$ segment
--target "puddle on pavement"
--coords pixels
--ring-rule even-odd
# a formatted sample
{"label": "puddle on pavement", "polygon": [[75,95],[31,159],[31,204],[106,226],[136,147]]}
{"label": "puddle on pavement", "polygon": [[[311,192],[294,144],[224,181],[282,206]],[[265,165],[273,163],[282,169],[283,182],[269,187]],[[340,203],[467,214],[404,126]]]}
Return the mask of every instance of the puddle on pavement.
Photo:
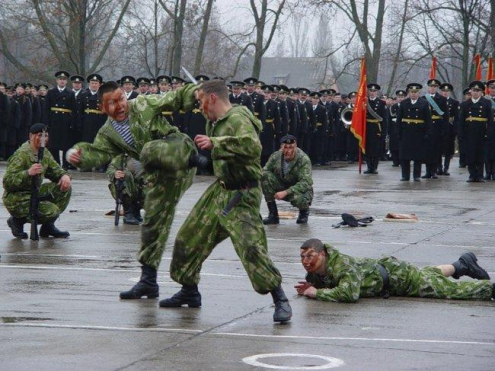
{"label": "puddle on pavement", "polygon": [[30,317],[1,317],[2,323],[17,323],[27,321],[51,321],[54,319],[50,318],[46,318]]}

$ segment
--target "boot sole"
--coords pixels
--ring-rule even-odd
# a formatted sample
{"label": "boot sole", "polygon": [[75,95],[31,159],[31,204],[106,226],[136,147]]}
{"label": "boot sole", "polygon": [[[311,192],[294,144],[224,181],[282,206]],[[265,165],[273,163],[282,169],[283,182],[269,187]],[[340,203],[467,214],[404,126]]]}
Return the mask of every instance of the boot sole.
{"label": "boot sole", "polygon": [[201,304],[190,304],[185,303],[181,304],[163,304],[165,305],[159,304],[159,307],[164,308],[180,308],[184,306],[184,305],[189,307],[190,308],[197,308],[201,307]]}
{"label": "boot sole", "polygon": [[11,232],[14,237],[21,239],[27,239],[28,237],[27,233],[26,233],[22,235],[16,235],[12,232],[13,226],[11,224],[13,224],[13,222],[11,223],[10,220],[7,220],[7,225],[8,223],[9,228],[11,228]]}
{"label": "boot sole", "polygon": [[152,294],[148,295],[144,295],[137,297],[139,296],[129,297],[119,295],[119,298],[123,300],[138,300],[144,298],[142,297],[146,297],[148,299],[154,299],[159,297],[159,294]]}

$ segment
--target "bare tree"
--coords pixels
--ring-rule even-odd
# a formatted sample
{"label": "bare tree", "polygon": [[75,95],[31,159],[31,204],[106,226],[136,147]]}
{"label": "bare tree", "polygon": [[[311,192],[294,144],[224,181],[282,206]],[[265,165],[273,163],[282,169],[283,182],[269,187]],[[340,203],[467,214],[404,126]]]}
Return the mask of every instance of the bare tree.
{"label": "bare tree", "polygon": [[159,0],[162,7],[173,21],[173,41],[170,58],[170,73],[174,75],[180,75],[180,70],[182,58],[182,45],[184,26],[184,21],[186,10],[187,0]]}
{"label": "bare tree", "polygon": [[307,57],[308,47],[308,35],[309,27],[307,19],[305,14],[300,12],[296,13],[294,12],[291,16],[291,31],[289,37],[289,42],[290,52],[291,56],[296,58],[303,57]]}

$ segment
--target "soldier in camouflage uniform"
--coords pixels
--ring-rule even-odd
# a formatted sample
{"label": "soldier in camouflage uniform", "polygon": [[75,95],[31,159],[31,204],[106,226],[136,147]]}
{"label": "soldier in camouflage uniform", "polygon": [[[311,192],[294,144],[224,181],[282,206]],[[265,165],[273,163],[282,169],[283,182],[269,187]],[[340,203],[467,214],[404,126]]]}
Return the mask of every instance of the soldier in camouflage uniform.
{"label": "soldier in camouflage uniform", "polygon": [[110,193],[115,200],[117,196],[116,181],[123,178],[124,180],[124,187],[122,199],[122,204],[124,211],[124,224],[139,225],[142,221],[140,210],[144,204],[145,186],[145,181],[143,175],[142,167],[140,162],[123,154],[115,157],[109,165],[106,172],[110,182],[109,187]]}
{"label": "soldier in camouflage uniform", "polygon": [[299,209],[299,216],[297,220],[297,224],[306,224],[308,220],[309,210],[313,197],[313,187],[311,160],[301,149],[297,148],[296,138],[292,135],[286,135],[280,140],[281,146],[280,150],[271,155],[263,170],[262,181],[262,188],[269,211],[269,216],[263,220],[263,224],[279,224],[279,218],[276,200],[281,200],[289,202]]}
{"label": "soldier in camouflage uniform", "polygon": [[182,289],[172,297],[161,301],[160,307],[180,307],[185,304],[191,307],[201,307],[201,296],[198,289],[202,264],[217,244],[229,237],[251,281],[253,288],[260,294],[271,292],[275,305],[274,321],[285,322],[290,320],[292,313],[291,308],[281,286],[282,277],[268,255],[267,240],[259,212],[262,192],[258,182],[262,174],[260,163],[261,145],[259,139],[262,124],[245,106],[232,106],[229,100],[227,87],[221,79],[204,82],[198,91],[198,96],[203,113],[208,119],[206,130],[207,135],[196,135],[195,142],[200,149],[212,151],[214,174],[218,179],[208,188],[194,207],[178,233],[174,246],[173,257],[170,269],[170,274],[173,280],[183,285]]}
{"label": "soldier in camouflage uniform", "polygon": [[189,85],[164,95],[139,95],[135,100],[127,101],[124,91],[114,82],[107,82],[98,91],[104,112],[109,115],[109,119],[99,131],[93,144],[87,143],[78,143],[70,157],[71,163],[79,167],[88,168],[97,167],[110,162],[117,155],[126,154],[142,163],[145,172],[144,177],[150,186],[144,204],[145,216],[141,229],[141,245],[137,260],[142,264],[142,273],[140,281],[130,290],[120,293],[121,299],[138,299],[144,296],[155,299],[159,294],[159,289],[156,281],[157,273],[165,247],[177,204],[184,193],[191,185],[195,171],[190,167],[194,166],[192,160],[197,153],[195,146],[190,138],[161,118],[161,111],[166,110],[190,109],[194,106],[196,85]]}
{"label": "soldier in camouflage uniform", "polygon": [[[302,264],[308,273],[305,280],[294,286],[299,294],[322,301],[349,302],[355,302],[361,297],[382,296],[386,298],[390,295],[398,296],[466,300],[489,300],[495,296],[495,284],[490,283],[490,278],[487,272],[477,264],[477,259],[473,253],[467,253],[462,255],[459,260],[449,265],[431,266],[421,269],[411,264],[392,257],[387,257],[380,259],[356,258],[343,254],[328,244],[323,244],[319,239],[311,239],[302,244],[300,252]],[[467,276],[479,280],[456,282],[447,277],[452,277],[457,279],[463,276]]]}
{"label": "soldier in camouflage uniform", "polygon": [[[47,126],[39,123],[32,125],[29,132],[29,141],[25,142],[10,158],[3,180],[4,193],[3,198],[3,203],[11,215],[7,222],[14,236],[25,240],[29,236],[23,230],[23,224],[31,222],[29,214],[32,185],[32,177],[38,176],[39,196],[49,196],[49,199],[39,202],[39,211],[38,222],[41,223],[40,236],[45,237],[65,238],[69,237],[69,233],[58,230],[54,224],[59,215],[65,210],[70,200],[71,192],[71,183],[66,171],[56,162],[49,151],[45,150],[41,164],[37,162],[38,153],[40,146],[42,132],[47,130]],[[52,182],[42,184],[45,177]],[[48,134],[46,134],[47,139],[45,145],[48,144]]]}

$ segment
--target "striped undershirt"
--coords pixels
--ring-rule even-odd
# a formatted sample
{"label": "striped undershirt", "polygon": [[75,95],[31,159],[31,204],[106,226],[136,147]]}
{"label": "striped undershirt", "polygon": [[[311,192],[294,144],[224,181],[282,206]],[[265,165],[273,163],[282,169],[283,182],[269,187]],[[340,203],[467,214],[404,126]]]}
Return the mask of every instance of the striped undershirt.
{"label": "striped undershirt", "polygon": [[134,148],[135,146],[134,140],[130,131],[130,129],[129,118],[119,122],[114,120],[111,120],[111,124],[115,130],[119,133],[127,145],[128,145]]}

